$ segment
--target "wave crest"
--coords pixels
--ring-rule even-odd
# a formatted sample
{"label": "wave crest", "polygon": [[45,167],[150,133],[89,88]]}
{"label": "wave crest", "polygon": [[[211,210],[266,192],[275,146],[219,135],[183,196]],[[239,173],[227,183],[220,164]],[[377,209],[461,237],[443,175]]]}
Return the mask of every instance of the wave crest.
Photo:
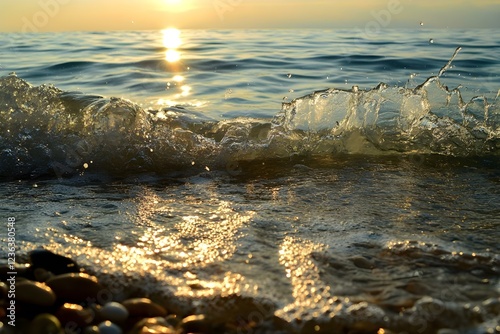
{"label": "wave crest", "polygon": [[126,174],[139,171],[154,172],[166,172],[174,170],[199,170],[205,168],[229,168],[236,171],[239,163],[254,160],[264,161],[299,156],[319,156],[345,154],[385,155],[390,154],[435,154],[459,157],[500,155],[500,110],[497,97],[490,99],[484,96],[477,96],[465,102],[459,88],[449,89],[440,82],[440,77],[451,64],[453,57],[436,76],[429,78],[415,88],[403,87],[390,87],[383,83],[369,90],[361,90],[355,85],[350,90],[338,89],[321,90],[283,104],[282,109],[272,120],[245,118],[216,121],[181,108],[169,108],[158,110],[145,110],[129,100],[63,91],[51,85],[33,86],[14,74],[0,78],[0,177],[38,176],[50,174],[60,176],[92,170]]}

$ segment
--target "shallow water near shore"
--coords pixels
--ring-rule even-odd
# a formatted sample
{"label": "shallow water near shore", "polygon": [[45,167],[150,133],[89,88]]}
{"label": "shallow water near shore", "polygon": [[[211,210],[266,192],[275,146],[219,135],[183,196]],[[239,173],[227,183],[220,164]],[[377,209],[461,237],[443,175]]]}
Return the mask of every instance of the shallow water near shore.
{"label": "shallow water near shore", "polygon": [[116,299],[124,298],[123,292],[149,296],[181,314],[204,313],[216,323],[236,319],[243,323],[257,322],[256,330],[272,327],[272,314],[309,333],[316,325],[328,332],[333,329],[356,328],[369,332],[383,327],[398,332],[432,333],[441,328],[455,328],[472,333],[484,333],[498,323],[499,278],[498,233],[500,223],[498,158],[475,161],[447,160],[423,155],[417,159],[409,157],[368,158],[356,157],[326,161],[298,161],[286,171],[280,166],[257,164],[237,176],[217,172],[182,178],[160,178],[146,174],[119,180],[104,180],[90,176],[83,179],[24,181],[6,184],[2,189],[2,211],[17,218],[21,254],[42,245],[47,249],[72,257],[117,291]]}
{"label": "shallow water near shore", "polygon": [[[4,217],[16,217],[18,262],[26,261],[28,251],[41,247],[72,258],[109,288],[108,299],[119,300],[133,296],[147,296],[179,315],[204,313],[212,323],[232,323],[236,333],[330,333],[341,332],[435,333],[444,328],[464,333],[500,333],[500,130],[498,44],[489,31],[397,31],[368,41],[355,32],[307,31],[184,32],[181,61],[170,63],[165,59],[166,48],[157,39],[161,32],[79,33],[90,45],[72,54],[74,35],[39,35],[30,42],[3,44],[12,57],[1,64],[10,73],[0,77],[0,211]],[[23,61],[43,52],[49,55],[34,65]],[[281,46],[262,44],[261,40],[273,40]],[[120,60],[115,63],[102,48]]]}

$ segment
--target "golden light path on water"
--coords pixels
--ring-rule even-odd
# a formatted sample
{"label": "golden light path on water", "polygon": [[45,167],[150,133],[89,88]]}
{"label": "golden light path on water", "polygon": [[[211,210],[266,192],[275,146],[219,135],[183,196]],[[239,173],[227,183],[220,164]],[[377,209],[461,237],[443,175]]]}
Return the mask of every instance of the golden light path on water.
{"label": "golden light path on water", "polygon": [[165,60],[169,63],[174,63],[179,61],[181,57],[181,53],[177,50],[182,44],[181,33],[179,29],[173,28],[169,28],[162,31],[163,37],[163,44],[167,49],[165,55]]}
{"label": "golden light path on water", "polygon": [[[147,280],[164,282],[163,286],[173,290],[166,292],[181,298],[222,298],[234,296],[257,296],[260,288],[256,283],[249,284],[243,274],[236,271],[218,271],[221,263],[232,258],[237,250],[239,238],[244,237],[243,228],[255,217],[255,212],[236,212],[233,203],[219,199],[215,191],[211,192],[209,187],[198,197],[189,194],[184,200],[184,204],[188,203],[192,208],[191,212],[179,217],[178,198],[174,196],[170,197],[159,191],[144,187],[137,192],[134,199],[129,200],[129,210],[124,214],[126,218],[134,223],[135,244],[131,245],[116,236],[111,251],[100,249],[93,246],[91,242],[64,234],[65,244],[70,246],[63,250],[58,243],[49,244],[46,248],[60,254],[69,254],[78,261],[85,263],[92,262],[101,268],[100,273],[105,284],[117,285],[116,280],[121,280],[124,288],[136,282],[147,291]],[[276,315],[288,321],[303,317],[306,309],[323,310],[329,317],[346,305],[330,294],[330,288],[322,280],[318,269],[310,257],[313,252],[321,252],[327,246],[298,238],[285,237],[279,250],[279,262],[292,286],[293,302],[282,309],[276,311]],[[170,227],[161,222],[169,219],[177,220]],[[153,283],[151,287],[157,291],[157,284]],[[313,317],[319,316],[314,312]]]}
{"label": "golden light path on water", "polygon": [[[112,251],[94,248],[92,242],[66,235],[63,236],[67,248],[61,248],[60,244],[54,242],[45,248],[60,254],[69,254],[78,261],[85,263],[92,262],[100,268],[108,268],[99,270],[105,276],[110,274],[108,284],[116,284],[115,279],[121,280],[124,287],[133,282],[150,279],[166,283],[165,287],[176,289],[168,292],[180,297],[204,297],[254,294],[257,287],[246,284],[242,274],[231,272],[218,272],[218,264],[232,257],[237,249],[237,240],[243,235],[240,229],[254,217],[254,212],[237,213],[230,202],[217,199],[216,194],[208,195],[209,199],[189,198],[184,199],[193,206],[193,211],[179,218],[177,214],[177,198],[162,198],[158,193],[145,187],[130,204],[134,204],[125,215],[134,223],[135,227],[132,232],[139,241],[133,246],[121,241],[122,237],[115,237]],[[175,216],[178,221],[169,228],[157,221]],[[214,275],[199,274],[199,269],[213,266]],[[148,286],[144,285],[140,287],[147,290]]]}
{"label": "golden light path on water", "polygon": [[[181,37],[181,30],[171,27],[161,31],[162,35],[162,45],[166,48],[165,55],[165,60],[170,71],[174,73],[180,73],[185,69],[181,63],[182,53],[178,50],[183,44],[183,40]],[[168,91],[174,88],[177,92],[171,97],[167,98],[167,97],[158,99],[157,104],[161,106],[174,106],[182,104],[182,99],[192,95],[192,87],[185,83],[185,77],[180,74],[175,74],[166,84],[166,90]],[[190,106],[199,107],[203,105],[203,102],[197,102],[189,101]]]}

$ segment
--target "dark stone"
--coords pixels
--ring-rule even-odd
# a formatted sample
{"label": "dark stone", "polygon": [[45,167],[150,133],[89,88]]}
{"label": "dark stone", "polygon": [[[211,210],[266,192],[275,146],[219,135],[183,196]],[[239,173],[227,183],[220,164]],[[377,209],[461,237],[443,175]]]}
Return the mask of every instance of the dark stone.
{"label": "dark stone", "polygon": [[101,298],[100,293],[105,290],[103,288],[98,282],[97,278],[84,273],[68,273],[55,276],[47,280],[45,283],[53,290],[59,301],[69,302],[77,304],[81,302],[89,302],[97,301]]}
{"label": "dark stone", "polygon": [[5,282],[8,279],[12,277],[11,271],[12,272],[16,272],[17,279],[21,278],[25,278],[30,280],[34,280],[33,270],[29,264],[18,264],[16,263],[12,269],[9,265],[1,265],[0,268],[0,280]]}
{"label": "dark stone", "polygon": [[71,259],[61,255],[56,254],[44,249],[38,249],[30,252],[29,255],[30,260],[33,269],[42,268],[57,275],[68,273],[75,273],[80,272],[80,268],[76,262]]}

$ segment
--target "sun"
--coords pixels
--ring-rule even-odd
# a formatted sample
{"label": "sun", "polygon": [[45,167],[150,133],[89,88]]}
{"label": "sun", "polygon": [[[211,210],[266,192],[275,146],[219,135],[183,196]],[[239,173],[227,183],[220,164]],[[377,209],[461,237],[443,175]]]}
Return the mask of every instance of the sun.
{"label": "sun", "polygon": [[182,2],[182,0],[165,0],[167,5],[173,5],[171,6],[180,5]]}

